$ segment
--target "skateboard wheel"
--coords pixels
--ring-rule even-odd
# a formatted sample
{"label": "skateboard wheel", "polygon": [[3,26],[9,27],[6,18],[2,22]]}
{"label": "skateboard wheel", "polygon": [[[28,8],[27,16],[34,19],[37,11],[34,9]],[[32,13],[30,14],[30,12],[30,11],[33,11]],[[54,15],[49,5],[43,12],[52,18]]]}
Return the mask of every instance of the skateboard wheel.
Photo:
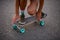
{"label": "skateboard wheel", "polygon": [[20,31],[20,33],[25,33],[25,28],[21,28]]}
{"label": "skateboard wheel", "polygon": [[14,24],[13,27],[14,30],[17,30],[17,25]]}
{"label": "skateboard wheel", "polygon": [[40,23],[40,26],[44,26],[45,24],[45,22],[44,21],[40,21],[39,25]]}

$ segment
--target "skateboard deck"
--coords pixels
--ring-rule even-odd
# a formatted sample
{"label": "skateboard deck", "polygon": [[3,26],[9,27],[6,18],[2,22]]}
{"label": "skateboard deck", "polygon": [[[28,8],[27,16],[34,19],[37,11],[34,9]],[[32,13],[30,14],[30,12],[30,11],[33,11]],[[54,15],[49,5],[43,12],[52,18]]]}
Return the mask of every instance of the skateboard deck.
{"label": "skateboard deck", "polygon": [[22,20],[22,22],[18,20],[18,21],[19,22],[15,23],[21,27],[24,27],[29,25],[37,21],[35,17],[33,16],[31,17],[25,18],[23,22]]}
{"label": "skateboard deck", "polygon": [[[15,24],[19,27],[17,28],[24,27],[25,27],[35,22],[37,22],[39,25],[39,23],[36,18],[35,16],[31,16],[31,17],[24,18],[24,20],[17,20],[17,22]],[[42,12],[42,18],[44,18],[48,15]]]}

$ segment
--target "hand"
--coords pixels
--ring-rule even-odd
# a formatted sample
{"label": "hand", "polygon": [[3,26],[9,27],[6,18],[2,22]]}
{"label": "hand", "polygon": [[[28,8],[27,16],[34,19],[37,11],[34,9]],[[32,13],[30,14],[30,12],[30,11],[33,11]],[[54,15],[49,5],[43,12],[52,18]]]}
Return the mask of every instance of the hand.
{"label": "hand", "polygon": [[13,24],[19,19],[20,21],[20,16],[18,15],[19,16],[14,15],[12,19],[12,24]]}
{"label": "hand", "polygon": [[36,15],[37,20],[40,21],[41,17],[41,12],[37,12]]}

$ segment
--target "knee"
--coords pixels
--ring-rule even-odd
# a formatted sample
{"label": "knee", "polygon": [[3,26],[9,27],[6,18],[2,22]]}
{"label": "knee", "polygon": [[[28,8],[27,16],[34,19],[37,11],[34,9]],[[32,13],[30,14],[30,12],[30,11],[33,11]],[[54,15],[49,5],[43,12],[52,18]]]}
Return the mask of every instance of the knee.
{"label": "knee", "polygon": [[28,9],[27,11],[29,15],[34,15],[36,12],[37,11],[31,10]]}

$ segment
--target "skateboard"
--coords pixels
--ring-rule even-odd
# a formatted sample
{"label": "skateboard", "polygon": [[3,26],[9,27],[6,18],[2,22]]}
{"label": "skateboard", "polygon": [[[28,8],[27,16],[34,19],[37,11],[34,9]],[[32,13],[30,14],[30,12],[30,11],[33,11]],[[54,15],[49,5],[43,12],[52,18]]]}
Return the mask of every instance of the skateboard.
{"label": "skateboard", "polygon": [[[31,17],[24,18],[25,16],[23,13],[21,16],[22,20],[17,20],[13,26],[14,31],[15,30],[19,30],[20,33],[25,33],[26,29],[25,31],[25,27],[26,27],[31,24],[35,22],[36,23],[38,23],[42,28],[45,24],[45,21],[42,21],[42,20],[39,22],[37,21],[35,16],[31,16]],[[46,14],[44,14],[42,11],[42,17],[40,18],[44,18],[48,15]]]}

